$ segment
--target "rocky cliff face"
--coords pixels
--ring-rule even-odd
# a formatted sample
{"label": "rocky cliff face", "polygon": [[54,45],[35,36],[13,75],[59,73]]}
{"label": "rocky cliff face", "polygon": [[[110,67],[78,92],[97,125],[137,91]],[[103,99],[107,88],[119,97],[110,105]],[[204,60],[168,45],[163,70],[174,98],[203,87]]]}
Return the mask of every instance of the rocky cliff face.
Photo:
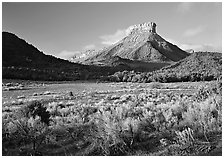
{"label": "rocky cliff face", "polygon": [[144,23],[136,25],[130,26],[126,31],[128,35],[141,32],[141,33],[148,32],[156,33],[156,24],[153,22],[147,22],[149,23]]}
{"label": "rocky cliff face", "polygon": [[186,52],[177,47],[177,46],[170,43],[157,34],[156,29],[156,24],[152,22],[147,22],[149,23],[144,23],[136,25],[131,26],[126,30],[127,36],[118,42],[104,49],[99,51],[94,51],[95,55],[92,56],[86,59],[82,63],[88,64],[100,61],[107,60],[113,57],[117,56],[124,59],[128,59],[133,61],[156,62],[167,62],[178,61],[188,56],[190,54]]}

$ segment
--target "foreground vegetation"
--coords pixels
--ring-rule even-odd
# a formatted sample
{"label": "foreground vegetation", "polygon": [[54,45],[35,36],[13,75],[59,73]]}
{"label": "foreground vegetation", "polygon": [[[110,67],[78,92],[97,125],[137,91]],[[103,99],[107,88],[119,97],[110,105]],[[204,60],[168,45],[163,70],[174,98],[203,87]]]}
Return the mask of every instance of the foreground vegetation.
{"label": "foreground vegetation", "polygon": [[176,93],[169,91],[161,91],[167,87],[160,83],[153,83],[150,88],[138,87],[115,91],[111,92],[107,91],[102,91],[90,92],[84,91],[79,95],[75,95],[71,94],[62,98],[57,98],[48,101],[44,100],[34,101],[29,102],[22,106],[16,106],[8,105],[3,106],[2,119],[2,137],[3,155],[102,155],[167,155],[221,155],[222,112],[221,85],[221,81],[199,88],[197,92],[192,94]]}

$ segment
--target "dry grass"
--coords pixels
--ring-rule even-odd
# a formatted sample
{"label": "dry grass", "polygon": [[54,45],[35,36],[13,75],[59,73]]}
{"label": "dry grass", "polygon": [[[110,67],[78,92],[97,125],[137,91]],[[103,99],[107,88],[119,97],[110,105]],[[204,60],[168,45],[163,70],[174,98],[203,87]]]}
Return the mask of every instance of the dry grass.
{"label": "dry grass", "polygon": [[[57,100],[42,101],[36,104],[43,106],[42,110],[39,114],[36,108],[31,108],[28,115],[21,115],[20,108],[11,108],[6,105],[3,109],[2,122],[3,120],[3,155],[105,155],[109,156],[116,155],[194,155],[210,154],[216,146],[219,139],[210,139],[211,132],[216,135],[222,133],[222,104],[220,87],[209,87],[205,89],[201,89],[196,93],[191,95],[178,93],[158,91],[158,89],[152,89],[148,87],[143,88],[142,83],[136,87],[134,84],[126,84],[125,89],[133,89],[127,92],[118,89],[110,91],[109,90],[93,91],[89,92],[85,91],[77,96],[64,96]],[[42,113],[49,113],[49,124],[44,123],[41,117],[48,116]],[[125,86],[116,83],[112,86]],[[37,116],[32,114],[36,111]],[[199,99],[198,95],[203,95]]]}

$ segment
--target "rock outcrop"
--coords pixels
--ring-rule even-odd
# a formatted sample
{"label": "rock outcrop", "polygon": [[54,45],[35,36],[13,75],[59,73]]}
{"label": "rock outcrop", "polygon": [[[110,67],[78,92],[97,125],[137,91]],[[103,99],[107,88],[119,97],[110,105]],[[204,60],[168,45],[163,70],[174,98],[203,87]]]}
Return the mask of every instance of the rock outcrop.
{"label": "rock outcrop", "polygon": [[133,34],[136,33],[140,33],[149,32],[156,33],[156,23],[152,22],[147,22],[149,23],[144,23],[136,25],[130,26],[126,31],[127,35]]}

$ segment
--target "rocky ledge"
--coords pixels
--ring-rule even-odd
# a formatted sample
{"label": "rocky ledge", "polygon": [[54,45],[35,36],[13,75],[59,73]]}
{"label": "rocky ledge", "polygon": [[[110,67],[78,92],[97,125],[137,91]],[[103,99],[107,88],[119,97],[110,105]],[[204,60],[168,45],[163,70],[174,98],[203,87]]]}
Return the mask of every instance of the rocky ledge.
{"label": "rocky ledge", "polygon": [[132,33],[137,33],[141,32],[139,33],[143,32],[141,33],[145,32],[149,32],[156,33],[156,23],[152,22],[148,22],[146,23],[139,24],[137,25],[133,25],[129,27],[126,31],[127,35],[134,34]]}

